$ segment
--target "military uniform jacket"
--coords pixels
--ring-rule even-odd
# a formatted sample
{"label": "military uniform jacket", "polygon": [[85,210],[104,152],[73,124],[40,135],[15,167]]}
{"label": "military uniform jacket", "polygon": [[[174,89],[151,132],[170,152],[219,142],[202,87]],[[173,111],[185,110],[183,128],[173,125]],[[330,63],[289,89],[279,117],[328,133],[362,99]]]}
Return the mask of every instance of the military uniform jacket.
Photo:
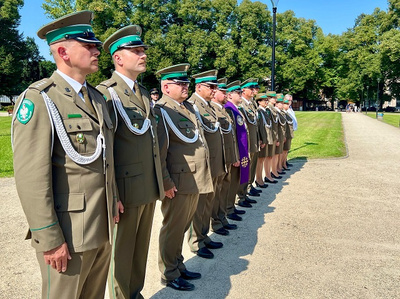
{"label": "military uniform jacket", "polygon": [[272,104],[268,104],[267,109],[270,113],[269,114],[271,118],[272,126],[272,135],[274,142],[275,143],[279,141],[278,131],[279,127],[279,122],[277,112],[275,108]]}
{"label": "military uniform jacket", "polygon": [[240,160],[239,155],[237,144],[236,135],[236,128],[235,124],[228,113],[224,107],[217,104],[211,101],[211,106],[213,107],[215,112],[217,116],[222,129],[227,130],[230,126],[232,130],[228,133],[223,133],[224,142],[224,146],[225,162],[227,165],[232,164]]}
{"label": "military uniform jacket", "polygon": [[293,120],[291,116],[288,112],[289,111],[284,111],[286,119],[286,138],[288,139],[292,139],[294,136]]}
{"label": "military uniform jacket", "polygon": [[[21,109],[27,99],[33,104],[33,113],[29,121],[23,124],[17,118],[13,118],[13,141],[15,180],[18,194],[30,228],[28,238],[32,236],[32,246],[39,252],[47,251],[57,247],[65,241],[72,252],[81,252],[97,248],[109,239],[111,243],[114,224],[113,219],[116,209],[116,192],[113,159],[113,126],[103,96],[94,88],[88,85],[87,89],[97,115],[93,115],[75,91],[56,71],[50,78],[32,84],[28,89],[24,99],[18,98],[17,105],[23,100]],[[97,144],[96,139],[102,127],[106,147],[104,161],[101,156],[89,165],[79,165],[70,159],[62,147],[57,134],[53,130],[45,103],[40,93],[43,89],[56,105],[66,132],[73,147],[79,154],[89,156],[93,154]],[[54,144],[52,148],[52,136],[54,136]]]}
{"label": "military uniform jacket", "polygon": [[[152,202],[164,196],[158,140],[157,137],[157,126],[154,111],[150,106],[150,97],[148,91],[143,86],[139,85],[142,100],[138,98],[128,85],[117,73],[113,73],[112,77],[108,80],[103,82],[97,87],[107,98],[107,102],[111,118],[116,126],[116,130],[114,140],[114,153],[115,173],[120,199],[125,207],[134,207]],[[142,135],[136,135],[130,131],[120,113],[113,107],[111,95],[107,88],[113,88],[122,102],[123,108],[128,116],[130,124],[134,127],[141,129],[146,118],[150,119],[152,128],[150,128]]]}
{"label": "military uniform jacket", "polygon": [[[269,110],[267,109],[263,109],[262,107],[258,107],[259,118],[260,122],[259,129],[263,134],[264,135],[260,134],[263,143],[266,144],[270,145],[274,144],[274,138],[272,130],[272,123],[271,114]],[[264,138],[266,139],[264,141],[263,137]]]}
{"label": "military uniform jacket", "polygon": [[241,112],[244,116],[249,134],[249,145],[250,143],[249,151],[250,153],[254,153],[258,151],[259,150],[259,146],[258,142],[259,140],[258,123],[257,117],[256,110],[253,104],[252,103],[250,99],[247,104],[246,99],[242,98],[242,102],[239,108]]}
{"label": "military uniform jacket", "polygon": [[[224,141],[220,130],[218,130],[214,133],[209,133],[203,128],[204,134],[209,148],[210,158],[211,174],[213,178],[223,175],[226,170],[225,166],[224,147]],[[199,113],[201,117],[200,123],[202,123],[207,127],[211,129],[215,129],[214,125],[218,120],[218,118],[213,107],[209,104],[208,106],[195,92],[188,101],[191,105],[196,105],[199,110]]]}
{"label": "military uniform jacket", "polygon": [[284,142],[286,137],[286,120],[285,113],[277,108],[275,108],[277,112],[278,126],[278,138],[279,142]]}
{"label": "military uniform jacket", "polygon": [[[166,94],[155,104],[155,111],[158,123],[157,131],[160,149],[160,157],[163,176],[164,190],[168,190],[175,186],[180,194],[196,194],[213,192],[212,178],[210,170],[207,143],[202,135],[202,131],[193,112],[191,105],[185,101],[181,106]],[[175,134],[162,115],[161,108],[167,113],[176,129],[187,138],[193,138],[195,135],[195,130],[199,129],[199,137],[196,142],[192,143],[185,142]]]}

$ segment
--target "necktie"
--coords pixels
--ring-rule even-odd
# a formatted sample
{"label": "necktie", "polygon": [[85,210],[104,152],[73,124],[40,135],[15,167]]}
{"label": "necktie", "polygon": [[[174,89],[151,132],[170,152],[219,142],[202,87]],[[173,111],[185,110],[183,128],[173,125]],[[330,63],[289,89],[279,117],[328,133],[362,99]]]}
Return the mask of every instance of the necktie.
{"label": "necktie", "polygon": [[134,83],[134,88],[135,94],[139,101],[139,105],[145,112],[145,104],[144,104],[140,90],[140,88],[136,80]]}
{"label": "necktie", "polygon": [[96,115],[96,113],[93,106],[88,94],[87,88],[84,86],[82,86],[81,91],[82,94],[84,98],[85,102],[86,105],[93,115]]}

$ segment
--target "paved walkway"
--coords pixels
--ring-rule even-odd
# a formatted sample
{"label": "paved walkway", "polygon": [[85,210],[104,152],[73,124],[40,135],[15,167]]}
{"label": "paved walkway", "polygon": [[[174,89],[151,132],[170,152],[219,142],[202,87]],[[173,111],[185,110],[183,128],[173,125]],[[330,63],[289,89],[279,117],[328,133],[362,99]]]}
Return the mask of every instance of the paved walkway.
{"label": "paved walkway", "polygon": [[[224,248],[213,251],[216,257],[212,260],[205,260],[192,255],[185,243],[184,252],[188,269],[201,272],[204,278],[194,282],[196,290],[192,292],[179,292],[162,287],[159,281],[160,277],[157,266],[157,239],[162,217],[158,205],[151,243],[145,289],[143,291],[144,298],[263,298],[400,298],[400,188],[399,184],[400,162],[400,129],[388,125],[361,114],[343,114],[343,121],[349,153],[348,158],[325,160],[314,160],[295,164],[281,182],[268,188],[253,209],[248,210],[242,222],[238,222],[239,229],[226,237],[213,235],[211,239],[224,242]],[[40,298],[40,278],[33,251],[28,242],[23,240],[26,224],[16,195],[13,179],[0,179],[0,190],[2,206],[0,213],[0,234],[0,294],[6,298]]]}

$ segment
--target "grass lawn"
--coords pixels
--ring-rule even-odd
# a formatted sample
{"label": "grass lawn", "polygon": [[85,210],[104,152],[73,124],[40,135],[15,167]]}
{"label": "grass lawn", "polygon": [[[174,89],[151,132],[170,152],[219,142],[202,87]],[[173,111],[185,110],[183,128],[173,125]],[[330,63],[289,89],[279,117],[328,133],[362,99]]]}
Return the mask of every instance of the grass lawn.
{"label": "grass lawn", "polygon": [[0,177],[13,177],[13,157],[11,147],[11,139],[10,141],[11,133],[10,135],[11,119],[13,118],[5,116],[6,117],[0,117]]}
{"label": "grass lawn", "polygon": [[[400,126],[400,113],[395,113],[379,112],[384,114],[383,117],[383,122],[384,122],[393,126],[398,127]],[[376,112],[367,112],[367,114],[369,117],[376,118]],[[365,113],[364,111],[363,113]]]}
{"label": "grass lawn", "polygon": [[341,157],[346,155],[346,150],[344,142],[344,136],[342,124],[342,118],[341,113],[333,112],[305,112],[295,111],[298,124],[298,130],[294,132],[294,137],[292,141],[291,149],[289,152],[288,159],[309,159],[318,158]]}
{"label": "grass lawn", "polygon": [[[340,157],[345,155],[346,151],[344,143],[343,131],[341,119],[341,113],[329,112],[303,112],[297,111],[296,115],[298,122],[298,130],[294,133],[295,137],[292,141],[292,145],[288,159],[308,159],[319,158]],[[9,177],[13,176],[13,170],[12,153],[10,139],[10,133],[11,117],[0,117],[0,177]]]}

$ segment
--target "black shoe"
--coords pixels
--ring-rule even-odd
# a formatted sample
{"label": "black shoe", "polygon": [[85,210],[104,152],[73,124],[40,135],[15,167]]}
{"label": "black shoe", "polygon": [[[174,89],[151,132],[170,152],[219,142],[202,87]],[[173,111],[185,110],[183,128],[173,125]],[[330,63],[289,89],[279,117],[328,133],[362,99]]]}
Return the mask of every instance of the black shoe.
{"label": "black shoe", "polygon": [[258,184],[258,182],[255,182],[256,186],[260,188],[264,188],[263,189],[268,187],[268,185],[267,184],[263,184],[263,185]]}
{"label": "black shoe", "polygon": [[245,202],[252,204],[258,203],[256,202],[258,201],[248,198],[250,197],[246,197],[245,200]]}
{"label": "black shoe", "polygon": [[209,249],[218,249],[223,247],[223,243],[219,242],[211,241],[208,243],[204,245]]}
{"label": "black shoe", "polygon": [[186,280],[194,280],[199,279],[201,278],[201,274],[196,272],[192,272],[188,270],[183,270],[185,271],[180,271],[181,277]]}
{"label": "black shoe", "polygon": [[255,186],[251,185],[250,191],[257,193],[262,193],[262,190],[260,190],[253,187]]}
{"label": "black shoe", "polygon": [[251,208],[252,206],[249,202],[245,201],[241,201],[243,202],[239,202],[239,204],[238,204],[240,207]]}
{"label": "black shoe", "polygon": [[250,190],[247,194],[251,196],[258,197],[260,196],[260,194],[256,192],[255,192],[252,190]]}
{"label": "black shoe", "polygon": [[286,163],[287,168],[288,167],[292,167],[293,165],[294,164]]}
{"label": "black shoe", "polygon": [[278,170],[278,174],[283,175],[287,173],[284,171],[279,172]]}
{"label": "black shoe", "polygon": [[237,229],[237,225],[235,224],[231,224],[227,223],[229,224],[224,225],[224,228],[227,230],[235,230]]}
{"label": "black shoe", "polygon": [[235,208],[234,209],[234,213],[240,215],[247,213],[243,210],[239,210]]}
{"label": "black shoe", "polygon": [[208,248],[204,247],[202,248],[201,248],[196,252],[197,256],[208,259],[212,259],[214,256],[214,255]]}
{"label": "black shoe", "polygon": [[166,286],[169,287],[170,287],[176,290],[183,291],[191,291],[195,289],[194,285],[188,282],[184,279],[181,277],[179,277],[171,281],[168,281],[164,279],[161,279],[161,283]]}
{"label": "black shoe", "polygon": [[271,176],[276,179],[281,179],[282,177],[283,176],[278,176],[280,175],[276,176],[272,173],[271,172]]}
{"label": "black shoe", "polygon": [[239,216],[235,213],[231,213],[233,214],[228,214],[227,217],[228,219],[236,221],[242,221],[242,217]]}
{"label": "black shoe", "polygon": [[225,235],[223,236],[229,235],[229,231],[227,230],[223,227],[221,228],[220,228],[214,231],[213,232],[220,235]]}
{"label": "black shoe", "polygon": [[266,183],[275,184],[279,182],[274,180],[274,181],[269,180],[266,176],[264,179],[265,184]]}

